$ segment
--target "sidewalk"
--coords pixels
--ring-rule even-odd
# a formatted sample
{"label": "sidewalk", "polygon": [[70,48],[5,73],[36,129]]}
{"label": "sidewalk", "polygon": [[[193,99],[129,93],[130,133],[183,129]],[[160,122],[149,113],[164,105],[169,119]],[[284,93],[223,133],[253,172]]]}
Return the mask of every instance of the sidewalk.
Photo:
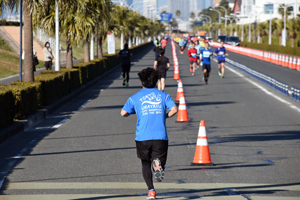
{"label": "sidewalk", "polygon": [[[2,27],[7,34],[16,42],[16,44],[20,46],[20,27],[14,26],[2,26]],[[33,40],[33,44],[36,49],[37,53],[38,60],[44,61],[43,48],[37,41]],[[23,32],[22,46],[24,51],[24,33],[24,29]]]}

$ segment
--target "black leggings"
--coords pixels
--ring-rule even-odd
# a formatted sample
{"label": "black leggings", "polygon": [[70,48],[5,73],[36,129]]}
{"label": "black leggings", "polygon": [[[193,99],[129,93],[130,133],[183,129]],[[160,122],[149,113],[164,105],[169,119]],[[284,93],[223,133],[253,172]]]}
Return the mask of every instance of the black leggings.
{"label": "black leggings", "polygon": [[146,183],[149,190],[154,189],[153,182],[153,178],[151,166],[152,162],[151,161],[143,160],[142,161],[142,171],[143,177]]}
{"label": "black leggings", "polygon": [[130,76],[129,78],[130,66],[132,65],[128,64],[122,64],[123,78],[124,79],[126,75],[126,81],[128,84],[129,80]]}

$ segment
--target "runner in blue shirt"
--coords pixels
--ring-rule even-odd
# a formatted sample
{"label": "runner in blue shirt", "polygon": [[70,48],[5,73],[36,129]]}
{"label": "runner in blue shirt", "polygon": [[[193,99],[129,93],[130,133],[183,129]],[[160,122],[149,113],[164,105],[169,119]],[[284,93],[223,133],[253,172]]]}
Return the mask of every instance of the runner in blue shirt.
{"label": "runner in blue shirt", "polygon": [[[142,162],[142,173],[149,190],[147,198],[150,199],[155,199],[156,195],[153,184],[151,165],[153,169],[155,179],[160,182],[164,179],[164,170],[167,158],[168,142],[168,137],[166,127],[166,118],[174,116],[177,112],[177,107],[168,93],[157,90],[155,87],[158,80],[158,75],[154,68],[147,68],[138,73],[138,75],[142,83],[143,89],[138,92],[129,98],[121,111],[121,116],[126,117],[132,114],[136,113],[137,117],[136,132],[136,139],[135,137],[138,158],[140,158]],[[168,108],[169,113],[165,113]]]}
{"label": "runner in blue shirt", "polygon": [[220,46],[221,47],[216,48],[215,52],[217,55],[218,64],[219,76],[222,76],[220,77],[224,78],[224,74],[225,70],[224,66],[225,64],[225,56],[229,56],[228,55],[226,52],[226,50],[224,46],[224,42],[222,40]]}
{"label": "runner in blue shirt", "polygon": [[183,54],[185,43],[185,41],[182,37],[179,41],[180,51],[181,54]]}
{"label": "runner in blue shirt", "polygon": [[210,48],[209,50],[209,44],[207,43],[205,43],[205,49],[202,50],[200,56],[201,59],[203,63],[202,70],[203,68],[204,80],[206,84],[207,84],[209,76],[209,74],[211,70],[211,63],[210,58],[213,52]]}
{"label": "runner in blue shirt", "polygon": [[195,48],[197,51],[197,58],[198,56],[196,71],[199,67],[200,59],[200,55],[202,47],[200,45],[198,40],[197,39]]}

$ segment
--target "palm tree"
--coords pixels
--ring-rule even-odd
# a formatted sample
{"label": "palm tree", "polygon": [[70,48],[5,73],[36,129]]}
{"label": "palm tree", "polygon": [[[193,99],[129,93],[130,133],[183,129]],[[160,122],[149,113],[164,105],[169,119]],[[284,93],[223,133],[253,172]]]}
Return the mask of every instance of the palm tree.
{"label": "palm tree", "polygon": [[[32,17],[32,13],[37,9],[38,5],[42,4],[44,0],[23,0],[23,5],[24,25],[24,51],[26,52],[24,58],[24,81],[27,82],[33,82],[34,80],[33,56],[33,38]],[[0,0],[0,5],[10,6],[10,9],[16,8],[16,10],[18,9],[19,5],[19,0]]]}
{"label": "palm tree", "polygon": [[[278,12],[281,16],[283,21],[284,19],[284,8],[281,7],[285,7],[289,5],[283,4],[281,4],[278,9]],[[286,19],[288,19],[288,16],[292,14],[292,12],[289,8],[289,6],[286,10]]]}
{"label": "palm tree", "polygon": [[292,18],[288,20],[286,25],[287,27],[287,31],[288,35],[291,40],[291,47],[295,47],[295,40],[299,34],[300,28],[300,19],[299,17],[297,18]]}
{"label": "palm tree", "polygon": [[192,20],[192,22],[195,18],[195,13],[193,12],[190,13],[190,17]]}
{"label": "palm tree", "polygon": [[181,11],[179,10],[178,9],[175,13],[175,14],[179,19],[181,15]]}

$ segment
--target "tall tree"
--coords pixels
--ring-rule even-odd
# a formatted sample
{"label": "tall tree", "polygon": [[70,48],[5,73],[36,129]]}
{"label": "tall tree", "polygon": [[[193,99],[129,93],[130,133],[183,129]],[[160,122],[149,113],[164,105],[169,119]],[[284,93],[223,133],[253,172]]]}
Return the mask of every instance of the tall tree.
{"label": "tall tree", "polygon": [[178,9],[175,13],[175,15],[178,17],[176,18],[180,18],[181,14],[181,11],[179,10]]}

